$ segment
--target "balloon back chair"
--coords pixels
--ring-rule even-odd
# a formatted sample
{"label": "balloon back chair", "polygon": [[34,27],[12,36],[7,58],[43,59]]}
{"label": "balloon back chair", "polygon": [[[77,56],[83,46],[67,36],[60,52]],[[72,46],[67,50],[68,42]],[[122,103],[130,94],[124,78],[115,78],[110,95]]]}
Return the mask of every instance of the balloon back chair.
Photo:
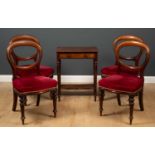
{"label": "balloon back chair", "polygon": [[[13,93],[20,97],[20,102],[21,116],[22,124],[24,124],[25,116],[24,108],[26,104],[27,101],[26,96],[29,95],[36,94],[36,95],[48,92],[51,92],[53,101],[53,107],[54,117],[56,117],[57,88],[57,81],[51,78],[43,76],[40,74],[40,70],[39,68],[42,57],[42,49],[40,45],[32,40],[18,40],[20,41],[16,41],[9,44],[7,50],[7,57],[12,69],[13,75],[12,86],[13,84]],[[19,48],[26,47],[24,46],[33,48],[35,49],[35,53],[34,53],[29,57],[22,57],[20,56],[16,57],[15,50],[16,48],[21,47]],[[30,76],[22,76],[20,73],[23,71],[29,73],[32,69],[35,74],[34,74]],[[30,64],[25,65],[21,65],[18,63],[16,63],[20,61],[27,62],[31,60],[35,60]]]}
{"label": "balloon back chair", "polygon": [[[119,68],[119,67],[116,60],[115,59],[115,64],[110,66],[104,67],[101,69],[101,76],[102,78],[116,74],[127,74],[129,71],[122,67],[123,68]],[[133,41],[144,42],[143,39],[134,35],[122,35],[118,37],[113,41],[112,46],[113,44],[113,51],[117,45],[118,46],[121,42],[128,41]],[[131,61],[135,63],[135,66],[137,66],[139,62],[140,57],[141,57],[142,52],[141,50],[136,54],[138,55],[131,57],[133,56],[125,57],[123,54],[123,57],[120,53],[119,58],[120,59],[126,61]],[[117,97],[118,105],[122,106],[121,105],[120,94],[117,94]],[[136,74],[138,73],[132,72],[129,73]]]}
{"label": "balloon back chair", "polygon": [[[18,35],[13,37],[12,38],[10,42],[9,41],[9,45],[10,45],[15,42],[20,41],[32,41],[38,44],[39,46],[40,44],[39,40],[35,37],[31,35]],[[43,65],[40,65],[39,67],[39,71],[40,75],[53,78],[54,70],[52,67]],[[24,71],[26,70],[19,70],[18,73],[20,76],[21,77],[31,76],[36,74],[36,71],[35,73],[34,68],[33,68],[29,70]],[[16,93],[13,93],[14,100],[12,108],[12,111],[16,111],[16,109],[18,97]],[[17,64],[21,61],[23,60],[14,53],[12,53],[16,64]],[[37,95],[37,101],[36,106],[39,106],[40,100],[40,95],[41,94]],[[32,57],[35,62],[36,57],[34,57],[36,56]]]}
{"label": "balloon back chair", "polygon": [[[19,36],[14,36],[9,43],[10,44],[14,43],[13,42],[25,40],[32,41],[40,45],[40,44],[39,40],[35,37],[31,35],[17,35]],[[43,76],[50,77],[52,78],[54,73],[54,69],[52,67],[43,65],[41,65],[39,66],[40,74]],[[22,76],[33,75],[34,71],[33,73],[33,70],[31,70],[28,72],[20,71],[20,75]],[[21,61],[17,58],[14,59],[16,59],[16,63],[18,63],[18,61]],[[17,57],[15,54],[13,55],[16,57]]]}
{"label": "balloon back chair", "polygon": [[[113,75],[103,78],[99,81],[100,101],[99,107],[100,113],[101,117],[102,116],[103,106],[104,94],[105,90],[113,93],[120,94],[125,94],[129,96],[130,115],[129,120],[130,118],[130,124],[132,124],[133,117],[134,99],[134,98],[138,93],[140,97],[141,102],[140,100],[139,104],[141,109],[143,110],[143,101],[142,103],[143,98],[143,94],[144,76],[144,71],[149,61],[150,57],[150,52],[149,48],[145,43],[137,41],[124,41],[115,47],[114,52],[115,50],[115,54],[116,64],[117,64],[119,69],[121,68],[125,69],[128,73],[129,74],[121,74],[117,73]],[[136,66],[127,64],[120,58],[120,50],[121,52],[122,48],[131,47],[131,46],[140,48],[141,54],[138,55],[138,59],[143,62],[137,64]],[[141,55],[144,55],[144,61],[142,58],[143,56]],[[132,73],[137,73],[135,74]]]}

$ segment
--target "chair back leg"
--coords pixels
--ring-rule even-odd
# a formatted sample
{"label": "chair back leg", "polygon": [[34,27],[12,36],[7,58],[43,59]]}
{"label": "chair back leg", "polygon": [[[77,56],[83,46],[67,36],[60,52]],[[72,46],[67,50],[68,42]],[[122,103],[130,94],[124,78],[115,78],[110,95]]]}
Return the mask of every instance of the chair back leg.
{"label": "chair back leg", "polygon": [[120,94],[117,94],[117,97],[118,105],[121,106],[121,103]]}
{"label": "chair back leg", "polygon": [[57,89],[53,90],[50,92],[51,99],[53,100],[53,109],[54,117],[56,117],[57,111]]}
{"label": "chair back leg", "polygon": [[134,102],[134,96],[133,95],[129,95],[129,99],[130,113],[129,117],[130,121],[130,126],[132,124],[133,116]]}
{"label": "chair back leg", "polygon": [[40,96],[42,95],[38,94],[37,97],[37,101],[36,106],[39,106],[40,102]]}
{"label": "chair back leg", "polygon": [[16,111],[17,104],[18,96],[14,90],[13,93],[13,102],[12,111]]}
{"label": "chair back leg", "polygon": [[105,94],[104,90],[103,89],[99,89],[99,96],[100,94],[99,99],[99,106],[100,116],[102,116],[103,106],[103,102]]}
{"label": "chair back leg", "polygon": [[141,111],[144,111],[143,98],[143,88],[138,94],[139,102],[139,106]]}
{"label": "chair back leg", "polygon": [[26,103],[27,99],[26,101],[26,96],[19,96],[20,100],[20,104],[21,114],[21,120],[23,125],[24,125],[25,115],[25,111],[24,107]]}

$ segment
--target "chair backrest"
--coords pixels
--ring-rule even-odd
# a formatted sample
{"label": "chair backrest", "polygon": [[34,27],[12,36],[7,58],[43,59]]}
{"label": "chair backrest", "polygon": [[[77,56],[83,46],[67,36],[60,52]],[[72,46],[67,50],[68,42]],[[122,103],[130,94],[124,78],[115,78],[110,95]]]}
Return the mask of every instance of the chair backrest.
{"label": "chair backrest", "polygon": [[[121,42],[128,41],[133,41],[144,42],[143,39],[134,35],[122,35],[118,37],[113,41],[112,45],[113,43],[113,49],[117,48],[115,47],[118,46]],[[120,54],[120,59],[128,61],[130,61],[134,62],[136,66],[138,65],[139,61],[140,58],[142,53],[142,49],[140,49],[140,51],[135,56],[131,56],[127,57],[123,56]]]}
{"label": "chair backrest", "polygon": [[[32,41],[40,45],[40,44],[39,40],[35,37],[31,35],[18,35],[13,37],[12,36],[11,42],[10,40],[9,45],[17,41],[21,41],[25,40],[28,41]],[[14,53],[16,52],[13,52],[13,56],[16,63],[16,64],[20,63],[18,62],[23,60],[18,56]],[[35,54],[32,58],[35,62],[35,57],[36,59]]]}
{"label": "chair backrest", "polygon": [[[12,69],[13,73],[13,79],[16,78],[20,77],[20,76],[19,72],[21,71],[28,72],[30,70],[36,69],[36,73],[39,74],[39,68],[42,57],[42,50],[41,46],[37,43],[33,41],[27,40],[21,40],[19,41],[15,41],[8,45],[7,50],[7,57]],[[28,57],[15,57],[15,54],[14,49],[17,47],[24,47],[22,46],[31,47],[32,47],[36,49],[35,53],[32,56]],[[25,65],[20,65],[16,62],[20,61],[24,61],[24,62],[32,60],[32,59],[34,60],[31,64]]]}
{"label": "chair backrest", "polygon": [[[149,61],[150,57],[150,50],[148,46],[148,45],[145,44],[145,43],[137,41],[125,41],[116,46],[114,50],[115,51],[116,63],[120,66],[118,67],[122,67],[124,68],[130,72],[130,71],[137,72],[140,77],[143,77],[144,70],[146,67]],[[132,66],[124,63],[120,57],[120,52],[122,48],[127,47],[132,47],[130,46],[135,47],[137,47],[141,49],[142,54],[141,54],[139,59],[141,59],[143,52],[145,55],[145,60],[144,58],[143,63],[139,64],[136,66]]]}
{"label": "chair backrest", "polygon": [[12,37],[11,41],[8,43],[10,44],[17,41],[26,40],[32,41],[37,43],[40,44],[39,40],[35,37],[31,35],[27,35],[25,34],[23,35],[19,35]]}

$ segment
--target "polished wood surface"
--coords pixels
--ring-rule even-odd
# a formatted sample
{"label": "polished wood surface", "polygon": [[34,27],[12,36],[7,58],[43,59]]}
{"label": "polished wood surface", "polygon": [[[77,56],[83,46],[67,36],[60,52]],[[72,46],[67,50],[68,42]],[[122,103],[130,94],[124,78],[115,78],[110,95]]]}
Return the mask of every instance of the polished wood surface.
{"label": "polished wood surface", "polygon": [[10,42],[8,43],[11,44],[14,42],[23,40],[27,40],[32,41],[39,44],[40,46],[40,44],[39,40],[35,37],[31,35],[23,34],[25,35],[17,35],[11,38]]}
{"label": "polished wood surface", "polygon": [[58,55],[60,55],[59,58],[62,59],[95,59],[93,58],[97,55],[95,53],[91,53],[87,54],[89,53],[83,54],[84,53],[79,53],[75,52],[77,53],[71,53],[71,51],[68,55],[68,53],[62,53]]}
{"label": "polished wood surface", "polygon": [[[87,83],[87,87],[92,87],[94,92],[94,99],[96,102],[97,90],[97,69],[98,53],[98,49],[95,47],[59,47],[56,49],[57,53],[57,67],[58,83],[58,98],[60,102],[61,90],[63,88],[67,88],[67,87],[71,89],[72,88],[76,88],[81,86],[81,88],[83,88],[82,85],[74,85],[70,86],[68,85],[64,86],[64,84],[62,87],[61,78],[61,61],[64,59],[93,59],[93,71],[94,81],[92,86],[92,84],[88,86],[88,84]],[[85,86],[84,88],[86,88]],[[73,87],[74,86],[76,87]]]}
{"label": "polished wood surface", "polygon": [[[142,42],[136,41],[126,41],[122,43],[121,43],[117,46],[115,48],[116,64],[117,62],[118,66],[123,67],[130,71],[136,71],[140,73],[138,74],[142,77],[143,77],[143,73],[150,59],[150,50],[147,44]],[[140,51],[145,54],[144,60],[141,65],[139,62],[137,65],[133,66],[127,64],[122,62],[120,59],[120,50],[125,47],[131,47],[129,46],[138,47],[141,49]],[[141,59],[142,55],[141,53],[139,56],[139,59]]]}
{"label": "polished wood surface", "polygon": [[95,85],[93,84],[73,84],[65,85],[67,84],[62,84],[61,87],[63,89],[90,89]]}
{"label": "polished wood surface", "polygon": [[[25,111],[27,115],[26,127],[52,127],[56,126],[57,127],[130,127],[128,119],[129,108],[128,104],[128,96],[121,95],[122,106],[118,106],[116,103],[116,94],[107,93],[105,94],[104,109],[102,118],[98,115],[98,105],[93,99],[93,95],[89,95],[92,93],[91,90],[84,91],[82,90],[75,91],[67,90],[63,90],[65,95],[61,95],[62,101],[57,104],[58,107],[57,118],[51,117],[51,101],[48,93],[42,95],[40,106],[36,108],[36,96],[28,96],[28,100],[27,104],[29,104],[25,107]],[[154,92],[155,88],[155,84],[144,84],[144,95],[145,111],[142,112],[139,110],[138,97],[135,97],[134,116],[134,122],[132,127],[155,127],[155,105],[154,103],[155,99]],[[16,127],[23,126],[19,122],[19,118],[20,110],[19,103],[17,106],[17,111],[13,112],[9,109],[13,106],[11,102],[13,97],[12,92],[11,83],[0,83],[0,90],[1,94],[0,101],[0,126],[6,126],[4,127],[12,126]]]}
{"label": "polished wood surface", "polygon": [[[137,36],[133,35],[122,35],[118,37],[113,41],[112,46],[113,44],[113,49],[117,48],[115,47],[117,46],[121,43],[125,41],[135,41],[142,42],[143,44],[144,40],[143,39]],[[143,49],[140,49],[137,55],[128,57],[124,56],[123,57],[120,53],[119,55],[119,59],[127,61],[131,61],[135,63],[136,66],[137,64],[138,66],[139,62],[142,52]],[[117,62],[116,63],[117,65]]]}
{"label": "polished wood surface", "polygon": [[84,53],[82,52],[86,53],[84,52],[89,53],[95,53],[99,50],[95,47],[57,47],[57,52],[59,53],[63,52],[61,53],[68,52],[66,53],[71,52],[71,53],[73,52],[77,53],[75,52],[81,53],[79,52]]}

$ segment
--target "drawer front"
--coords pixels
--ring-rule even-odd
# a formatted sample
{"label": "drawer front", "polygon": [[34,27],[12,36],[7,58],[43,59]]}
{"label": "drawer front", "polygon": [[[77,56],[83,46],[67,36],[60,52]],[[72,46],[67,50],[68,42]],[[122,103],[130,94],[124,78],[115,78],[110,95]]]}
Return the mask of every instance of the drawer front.
{"label": "drawer front", "polygon": [[69,54],[61,53],[61,55],[60,53],[58,57],[61,59],[92,59],[96,58],[96,54],[95,53],[81,54],[83,53],[78,54],[80,53],[71,54],[73,53]]}

